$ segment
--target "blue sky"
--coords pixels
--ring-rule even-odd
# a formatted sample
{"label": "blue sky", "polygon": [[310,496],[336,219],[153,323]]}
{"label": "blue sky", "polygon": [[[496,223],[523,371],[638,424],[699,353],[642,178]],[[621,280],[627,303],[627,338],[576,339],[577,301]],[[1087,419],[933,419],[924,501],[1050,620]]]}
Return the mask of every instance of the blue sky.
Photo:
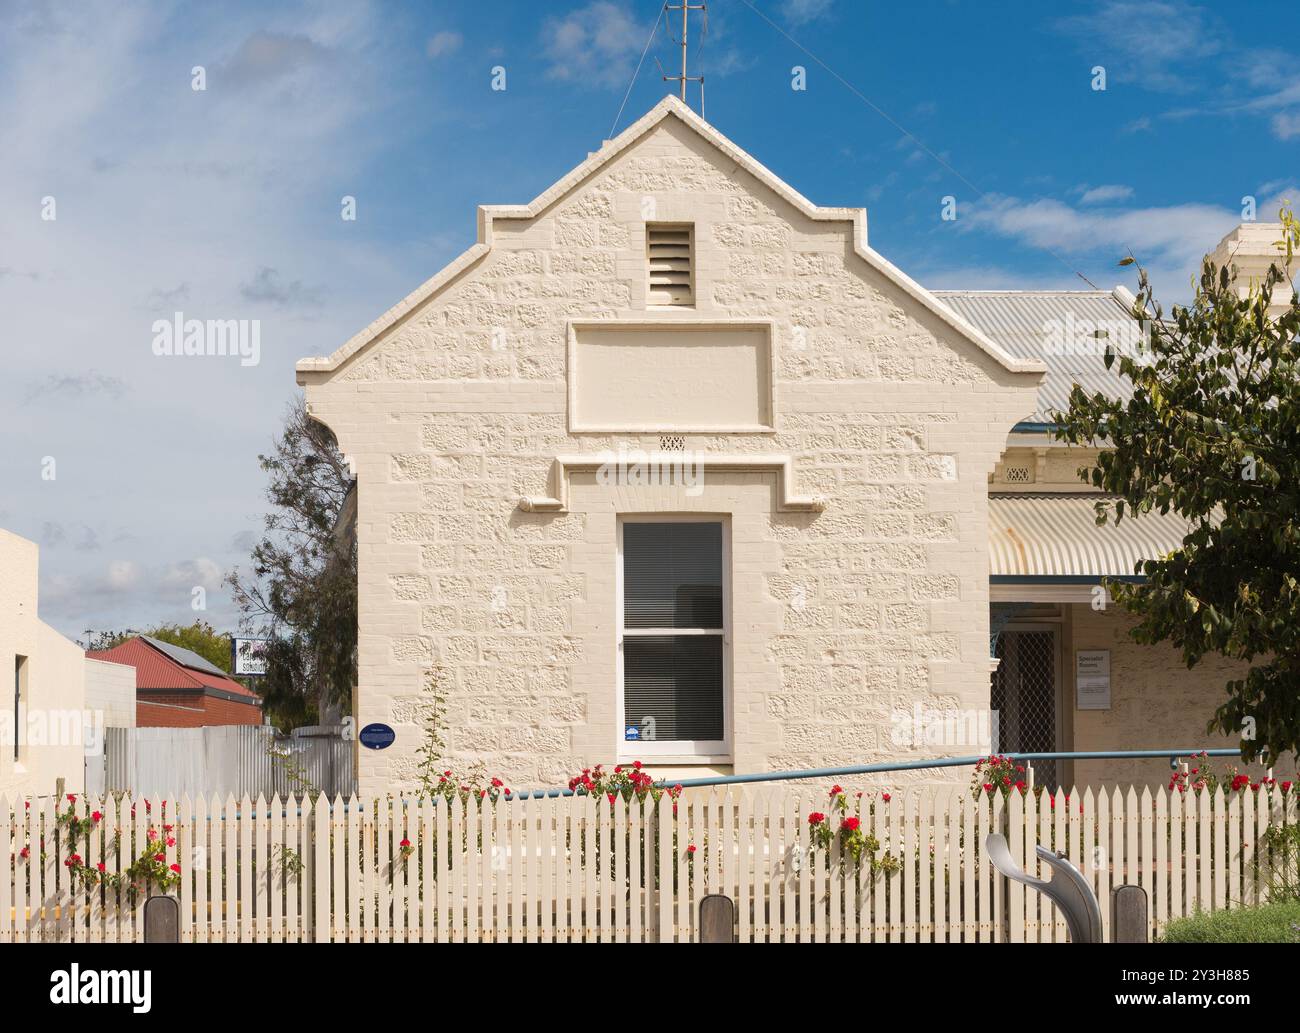
{"label": "blue sky", "polygon": [[[527,202],[607,139],[660,5],[657,1],[340,3],[10,4],[0,11],[0,341],[7,362],[0,383],[0,525],[42,543],[42,616],[65,632],[193,618],[192,588],[207,589],[207,620],[228,628],[234,615],[220,577],[245,558],[263,511],[257,453],[267,448],[294,388],[294,360],[331,351],[474,241],[476,204]],[[1266,1],[1233,7],[1119,0],[1090,4],[713,0],[703,48],[691,62],[708,77],[705,117],[815,203],[868,207],[870,244],[927,287],[1083,287],[1076,270],[1103,288],[1132,278],[1114,265],[1129,249],[1151,268],[1165,297],[1184,297],[1198,258],[1240,219],[1243,196],[1256,197],[1261,219],[1273,219],[1279,196],[1300,197],[1300,74],[1268,27],[1289,25],[1294,7]],[[188,317],[261,319],[262,360],[252,368],[221,358],[173,360],[151,354],[152,321],[182,309]],[[623,129],[665,93],[655,59],[674,72],[678,55],[660,27],[618,124]],[[939,219],[944,196],[957,198],[957,221]],[[340,219],[342,196],[356,197],[357,220]],[[807,90],[791,89],[793,66],[805,67]],[[506,90],[491,90],[493,66],[505,67]],[[207,89],[192,90],[192,67],[203,65]],[[1106,68],[1106,90],[1092,89],[1096,65]],[[45,197],[54,197],[56,219],[41,218]],[[47,456],[56,461],[54,480],[41,478]]]}

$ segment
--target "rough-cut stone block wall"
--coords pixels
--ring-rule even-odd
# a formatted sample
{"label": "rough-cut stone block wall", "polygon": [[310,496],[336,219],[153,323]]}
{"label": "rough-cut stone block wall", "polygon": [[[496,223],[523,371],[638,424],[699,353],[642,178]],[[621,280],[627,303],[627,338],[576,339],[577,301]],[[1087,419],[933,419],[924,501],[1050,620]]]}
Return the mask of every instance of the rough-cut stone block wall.
{"label": "rough-cut stone block wall", "polygon": [[[1117,604],[1099,612],[1086,605],[1071,606],[1070,635],[1065,659],[1066,697],[1072,712],[1074,751],[1111,751],[1194,747],[1231,749],[1238,746],[1238,740],[1206,733],[1206,725],[1226,696],[1226,681],[1243,676],[1244,666],[1216,657],[1207,657],[1189,671],[1177,650],[1167,645],[1145,645],[1134,642],[1128,634],[1136,619]],[[1078,785],[1145,784],[1155,786],[1168,784],[1171,771],[1167,759],[1082,761],[1076,763],[1074,779]],[[1112,706],[1110,710],[1074,710],[1074,651],[1090,649],[1110,649]],[[1215,772],[1232,763],[1256,777],[1263,769],[1220,758],[1210,762]],[[1278,778],[1295,776],[1295,763],[1289,758],[1275,770]]]}
{"label": "rough-cut stone block wall", "polygon": [[[766,434],[686,434],[689,451],[791,455],[798,492],[827,496],[822,514],[777,511],[774,474],[712,475],[686,508],[721,514],[732,525],[734,762],[737,771],[872,761],[907,755],[889,740],[890,714],[915,702],[976,708],[988,707],[986,483],[1012,425],[1033,410],[1036,375],[1010,372],[853,253],[851,223],[811,220],[671,117],[534,219],[495,219],[490,253],[334,373],[306,374],[309,402],[356,464],[359,485],[360,649],[357,719],[392,723],[398,742],[383,752],[359,751],[362,789],[401,788],[414,778],[420,721],[430,707],[425,674],[434,668],[449,702],[442,723],[452,764],[480,763],[520,786],[554,784],[583,766],[614,760],[619,745],[614,664],[615,513],[668,509],[668,495],[619,496],[576,474],[569,512],[527,513],[516,507],[520,495],[550,495],[549,470],[556,455],[658,447],[657,435],[569,434],[566,419],[566,329],[571,319],[771,319],[776,357],[777,430]],[[695,307],[646,311],[645,219],[695,224]]]}

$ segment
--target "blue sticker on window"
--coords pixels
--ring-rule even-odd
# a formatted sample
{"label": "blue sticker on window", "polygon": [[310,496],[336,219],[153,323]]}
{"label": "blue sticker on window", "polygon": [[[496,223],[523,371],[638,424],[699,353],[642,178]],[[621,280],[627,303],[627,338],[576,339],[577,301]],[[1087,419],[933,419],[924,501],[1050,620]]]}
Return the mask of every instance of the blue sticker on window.
{"label": "blue sticker on window", "polygon": [[625,729],[625,741],[635,741],[640,739],[640,732],[638,726],[627,726]]}

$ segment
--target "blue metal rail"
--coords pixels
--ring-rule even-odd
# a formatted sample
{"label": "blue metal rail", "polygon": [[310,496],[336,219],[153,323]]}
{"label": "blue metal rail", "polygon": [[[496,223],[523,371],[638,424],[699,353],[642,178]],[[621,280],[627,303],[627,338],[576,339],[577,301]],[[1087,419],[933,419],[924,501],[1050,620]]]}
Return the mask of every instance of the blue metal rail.
{"label": "blue metal rail", "polygon": [[[973,766],[987,757],[983,755],[827,768],[794,770],[738,775],[705,777],[657,783],[662,786],[677,785],[687,788],[815,779],[837,778],[854,775]],[[1172,768],[1176,767],[1178,759],[1198,755],[1213,757],[1227,757],[1240,756],[1240,749],[1191,749],[1018,753],[998,754],[1014,760],[1031,761],[1126,759],[1168,759]],[[565,787],[514,792],[503,797],[511,800],[582,795],[587,795],[584,790]]]}

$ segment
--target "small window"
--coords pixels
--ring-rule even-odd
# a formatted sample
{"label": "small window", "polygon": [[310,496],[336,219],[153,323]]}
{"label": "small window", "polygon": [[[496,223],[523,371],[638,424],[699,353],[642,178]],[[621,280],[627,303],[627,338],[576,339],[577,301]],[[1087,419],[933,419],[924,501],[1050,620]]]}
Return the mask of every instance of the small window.
{"label": "small window", "polygon": [[22,711],[26,693],[28,657],[16,654],[15,661],[13,706],[14,704],[14,729],[13,756],[15,761],[20,760],[20,746],[23,736],[19,731],[23,726],[23,715]]}
{"label": "small window", "polygon": [[627,522],[622,524],[622,617],[620,631],[623,724],[621,749],[624,754],[699,755],[721,756],[727,752],[725,673],[726,620],[723,525],[716,521]]}
{"label": "small window", "polygon": [[694,305],[693,281],[693,227],[689,225],[666,225],[646,224],[648,268],[648,285],[647,304],[659,306]]}

